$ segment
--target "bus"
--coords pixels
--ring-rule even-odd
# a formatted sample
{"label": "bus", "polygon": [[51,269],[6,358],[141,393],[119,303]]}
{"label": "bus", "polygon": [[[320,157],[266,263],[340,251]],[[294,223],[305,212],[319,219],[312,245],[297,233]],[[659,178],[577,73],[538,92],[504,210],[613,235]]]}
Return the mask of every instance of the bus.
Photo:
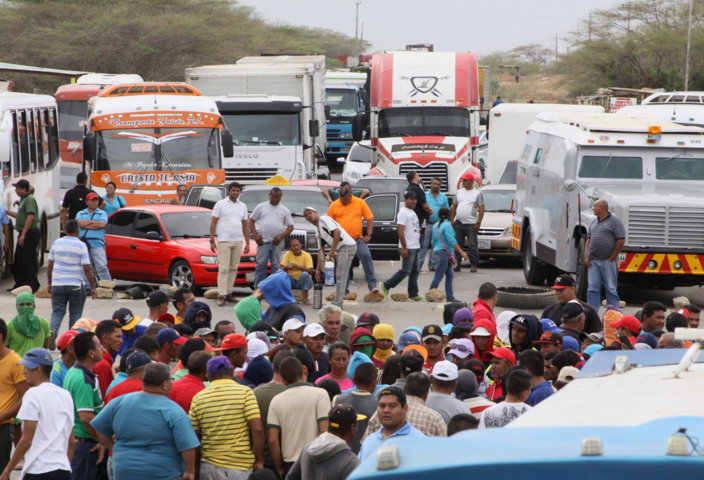
{"label": "bus", "polygon": [[222,167],[222,157],[233,157],[232,135],[226,130],[214,99],[203,96],[195,87],[179,83],[140,83],[107,87],[91,100],[89,108],[88,132],[84,139],[83,164],[90,177],[91,188],[102,195],[108,182],[115,182],[117,194],[124,197],[128,205],[168,203],[176,197],[177,184],[223,184],[226,175]]}
{"label": "bus", "polygon": [[39,209],[40,240],[37,253],[39,264],[43,264],[44,254],[55,240],[60,236],[59,209],[60,200],[58,163],[60,158],[59,145],[59,127],[56,101],[52,96],[9,92],[2,92],[0,96],[0,167],[2,171],[2,179],[0,196],[3,207],[9,211],[18,209],[14,203],[20,199],[15,193],[12,184],[21,179],[26,179],[32,185]]}
{"label": "bus", "polygon": [[129,74],[114,75],[110,74],[86,74],[78,78],[75,83],[63,85],[58,88],[54,96],[57,102],[59,118],[59,140],[61,160],[60,189],[67,189],[75,186],[75,176],[81,170],[84,129],[88,118],[88,101],[108,85],[140,82],[144,81],[139,75]]}

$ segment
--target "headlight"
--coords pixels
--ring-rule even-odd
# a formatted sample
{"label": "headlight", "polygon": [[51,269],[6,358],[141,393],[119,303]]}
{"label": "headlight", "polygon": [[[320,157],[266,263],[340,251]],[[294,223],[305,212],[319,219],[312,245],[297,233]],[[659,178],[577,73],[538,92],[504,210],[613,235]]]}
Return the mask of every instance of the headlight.
{"label": "headlight", "polygon": [[201,263],[206,264],[218,264],[218,257],[216,256],[205,256],[205,255],[200,257]]}
{"label": "headlight", "polygon": [[362,176],[362,174],[358,172],[350,172],[349,175],[350,178],[356,179],[360,179]]}
{"label": "headlight", "polygon": [[340,138],[343,139],[352,139],[352,132],[341,132],[340,134]]}

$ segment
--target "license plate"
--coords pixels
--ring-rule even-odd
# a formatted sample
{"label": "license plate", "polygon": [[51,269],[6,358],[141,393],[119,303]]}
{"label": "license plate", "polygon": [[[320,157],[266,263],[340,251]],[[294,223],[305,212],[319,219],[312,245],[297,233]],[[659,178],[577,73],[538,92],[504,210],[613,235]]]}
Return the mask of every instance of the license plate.
{"label": "license plate", "polygon": [[255,273],[253,272],[246,272],[245,275],[246,282],[251,283],[253,283],[255,278]]}
{"label": "license plate", "polygon": [[481,250],[490,250],[491,248],[491,241],[489,240],[479,240],[478,243],[478,248]]}
{"label": "license plate", "polygon": [[619,253],[618,256],[618,261],[619,263],[627,261],[626,260],[626,254],[624,253]]}

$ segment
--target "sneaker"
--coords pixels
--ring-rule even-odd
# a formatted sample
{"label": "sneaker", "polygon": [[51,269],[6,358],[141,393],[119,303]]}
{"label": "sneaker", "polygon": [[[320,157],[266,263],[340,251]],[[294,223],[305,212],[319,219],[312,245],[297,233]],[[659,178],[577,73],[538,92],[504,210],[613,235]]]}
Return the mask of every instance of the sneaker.
{"label": "sneaker", "polygon": [[472,264],[470,268],[470,272],[477,272],[477,266],[476,264]]}
{"label": "sneaker", "polygon": [[56,350],[56,343],[57,333],[55,330],[51,330],[48,342],[48,349],[54,351],[52,350]]}
{"label": "sneaker", "polygon": [[375,290],[379,290],[380,288],[381,294],[382,292],[384,296],[387,300],[389,298],[388,291],[387,287],[385,286],[383,282],[382,281],[379,285],[379,289],[375,289]]}
{"label": "sneaker", "polygon": [[220,306],[224,306],[226,301],[226,297],[224,296],[219,296],[217,300],[217,305]]}
{"label": "sneaker", "polygon": [[415,301],[425,301],[425,298],[419,295],[417,295],[408,299]]}

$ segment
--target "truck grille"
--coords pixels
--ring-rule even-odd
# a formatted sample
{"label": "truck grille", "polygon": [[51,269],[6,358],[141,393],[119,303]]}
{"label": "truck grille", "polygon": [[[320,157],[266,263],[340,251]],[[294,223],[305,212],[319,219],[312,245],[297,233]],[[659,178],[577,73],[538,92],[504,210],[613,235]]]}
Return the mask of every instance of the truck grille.
{"label": "truck grille", "polygon": [[277,168],[249,168],[245,169],[235,168],[225,168],[225,179],[227,182],[234,181],[264,181],[277,174]]}
{"label": "truck grille", "polygon": [[500,228],[488,227],[486,228],[482,228],[478,231],[478,235],[481,236],[500,236],[507,229],[503,228]]}
{"label": "truck grille", "polygon": [[665,207],[643,206],[630,206],[629,211],[627,244],[632,247],[660,247],[692,249],[697,248],[704,248],[704,208],[690,207]]}
{"label": "truck grille", "polygon": [[432,178],[437,177],[442,181],[441,191],[446,192],[448,191],[448,164],[441,162],[432,162],[424,166],[422,166],[414,162],[403,162],[399,164],[399,174],[404,177],[407,172],[416,171],[420,177],[426,191],[429,190]]}

